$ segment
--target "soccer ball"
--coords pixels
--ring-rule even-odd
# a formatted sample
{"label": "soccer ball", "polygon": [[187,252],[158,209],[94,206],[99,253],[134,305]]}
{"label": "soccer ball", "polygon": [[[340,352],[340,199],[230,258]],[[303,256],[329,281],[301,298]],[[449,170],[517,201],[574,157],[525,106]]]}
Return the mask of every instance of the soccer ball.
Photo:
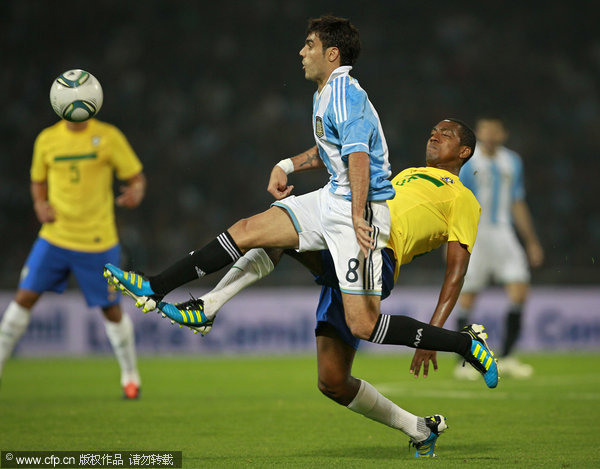
{"label": "soccer ball", "polygon": [[102,88],[98,80],[90,73],[84,70],[78,69],[74,69],[65,72],[58,76],[54,81],[50,90],[50,101],[53,108],[57,115],[63,119],[73,122],[81,122],[91,118],[99,112],[103,102],[103,93]]}

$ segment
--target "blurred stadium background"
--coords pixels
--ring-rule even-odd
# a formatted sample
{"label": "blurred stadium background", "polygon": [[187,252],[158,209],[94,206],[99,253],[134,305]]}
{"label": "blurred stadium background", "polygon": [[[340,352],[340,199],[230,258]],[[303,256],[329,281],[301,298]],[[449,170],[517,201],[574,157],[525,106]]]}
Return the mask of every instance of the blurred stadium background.
{"label": "blurred stadium background", "polygon": [[[363,50],[353,73],[364,86],[382,118],[394,169],[423,164],[424,146],[431,125],[449,115],[473,123],[478,115],[493,113],[504,117],[511,132],[508,145],[524,157],[528,201],[547,256],[545,265],[533,273],[531,327],[546,323],[557,314],[567,322],[552,323],[557,331],[569,329],[574,339],[567,343],[544,343],[544,348],[600,348],[600,323],[598,307],[600,224],[597,181],[600,170],[596,141],[600,124],[600,41],[592,2],[545,2],[543,8],[534,2],[456,2],[438,4],[398,1],[359,2],[274,0],[208,2],[134,1],[109,0],[70,4],[17,0],[0,2],[0,36],[2,44],[0,138],[0,221],[2,228],[0,283],[0,307],[7,304],[16,288],[19,272],[38,230],[29,195],[29,169],[34,138],[41,129],[57,121],[47,99],[52,79],[69,68],[84,68],[98,76],[106,95],[99,118],[120,126],[143,161],[149,183],[146,199],[139,210],[117,212],[126,265],[152,273],[194,248],[199,247],[237,219],[264,209],[272,201],[265,189],[272,164],[312,145],[309,114],[314,86],[303,78],[298,52],[302,45],[307,18],[329,12],[351,18],[361,31]],[[49,347],[64,345],[66,323],[85,306],[75,289],[72,295],[45,298],[36,309],[35,322],[18,351],[34,353],[41,336],[58,333]],[[441,253],[431,253],[403,269],[399,283],[408,288],[396,294],[403,312],[415,313],[406,297],[418,285],[423,314],[428,314],[427,301],[434,300],[444,272]],[[306,317],[310,319],[317,297],[309,276],[291,261],[283,261],[277,274],[263,280],[264,295],[278,295],[279,287],[299,286],[290,293],[305,296]],[[90,334],[84,353],[108,349],[101,330],[101,343],[94,349],[92,329],[100,324],[98,313],[90,313],[81,327]],[[294,177],[297,194],[324,184],[324,174]],[[142,349],[150,327],[158,337],[163,324],[149,326],[137,324]],[[197,282],[193,289],[214,284],[214,277]],[[477,312],[484,317],[503,305],[494,306]],[[183,340],[183,332],[176,331],[172,343]],[[310,322],[305,333],[312,337]]]}

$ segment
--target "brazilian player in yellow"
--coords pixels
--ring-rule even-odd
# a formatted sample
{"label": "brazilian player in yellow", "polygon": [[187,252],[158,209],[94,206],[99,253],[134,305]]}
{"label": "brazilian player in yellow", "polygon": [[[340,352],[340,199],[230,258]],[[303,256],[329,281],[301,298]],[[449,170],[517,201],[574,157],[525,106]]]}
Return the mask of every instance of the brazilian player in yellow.
{"label": "brazilian player in yellow", "polygon": [[114,175],[126,182],[115,202],[119,206],[131,209],[137,207],[144,197],[146,183],[141,163],[123,134],[115,126],[93,119],[82,122],[71,122],[63,120],[43,130],[35,140],[31,174],[31,191],[35,213],[42,226],[23,269],[16,296],[7,308],[0,323],[0,374],[16,343],[24,333],[30,321],[32,309],[42,294],[47,291],[61,293],[65,290],[70,272],[74,274],[89,306],[99,306],[104,314],[106,331],[121,368],[121,384],[125,398],[137,398],[141,384],[136,359],[133,325],[128,315],[121,310],[118,297],[113,289],[108,288],[102,276],[103,265],[107,262],[120,262],[120,248],[115,221],[113,187]]}
{"label": "brazilian player in yellow", "polygon": [[[461,347],[472,346],[469,334],[442,329],[458,298],[476,237],[481,207],[471,192],[458,179],[459,170],[472,154],[475,146],[475,136],[467,125],[457,119],[446,119],[437,124],[432,130],[426,146],[426,167],[410,168],[400,173],[391,181],[397,193],[392,200],[387,201],[391,215],[391,236],[384,257],[382,298],[388,296],[397,278],[401,265],[408,263],[415,257],[447,244],[447,267],[437,306],[428,325],[405,316],[380,315],[369,341],[406,345],[417,349],[409,370],[417,377],[423,364],[426,377],[430,360],[437,370],[436,350],[453,351],[462,355],[472,364]],[[323,394],[353,411],[403,432],[409,436],[419,458],[433,456],[437,437],[446,427],[445,416],[418,417],[403,409],[382,395],[368,382],[353,377],[351,373],[353,360],[360,341],[347,321],[333,264],[328,251],[312,253],[285,250],[312,271],[322,288],[317,313],[316,339],[318,366],[318,387]],[[209,332],[218,310],[232,297],[273,270],[284,251],[271,249],[252,249],[236,262],[214,289],[198,300],[174,305],[162,302],[158,309],[172,320],[188,326],[191,311],[201,310],[207,319],[204,324],[191,328],[204,334]],[[489,387],[497,384],[497,369],[494,364],[491,368],[481,371]],[[493,359],[488,355],[485,363],[489,366]],[[486,374],[495,375],[492,380],[488,383]]]}

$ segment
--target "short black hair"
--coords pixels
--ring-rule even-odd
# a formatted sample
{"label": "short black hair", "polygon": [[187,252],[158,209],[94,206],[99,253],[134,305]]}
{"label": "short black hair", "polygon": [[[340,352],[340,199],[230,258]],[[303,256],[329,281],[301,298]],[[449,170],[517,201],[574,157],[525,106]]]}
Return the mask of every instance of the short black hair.
{"label": "short black hair", "polygon": [[318,36],[323,45],[323,51],[329,47],[337,47],[340,52],[340,65],[354,65],[360,53],[361,47],[360,39],[358,30],[348,19],[329,15],[325,15],[318,18],[312,18],[308,20],[308,25],[306,35],[314,33]]}
{"label": "short black hair", "polygon": [[470,148],[471,152],[469,157],[463,160],[463,166],[473,155],[475,150],[476,144],[476,138],[475,134],[471,128],[463,121],[459,119],[453,118],[446,118],[445,120],[453,122],[459,125],[459,130],[458,134],[461,144]]}

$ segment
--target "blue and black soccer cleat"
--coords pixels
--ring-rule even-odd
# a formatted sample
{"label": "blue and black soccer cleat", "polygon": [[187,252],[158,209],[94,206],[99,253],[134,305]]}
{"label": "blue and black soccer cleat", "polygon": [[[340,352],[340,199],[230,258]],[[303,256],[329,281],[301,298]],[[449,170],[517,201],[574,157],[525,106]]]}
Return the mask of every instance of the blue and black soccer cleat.
{"label": "blue and black soccer cleat", "polygon": [[148,280],[144,278],[143,274],[130,271],[124,271],[110,263],[106,263],[104,270],[104,276],[110,284],[114,285],[124,294],[128,295],[136,301],[136,306],[141,308],[145,313],[156,309],[163,296],[155,293],[152,289]]}
{"label": "blue and black soccer cleat", "polygon": [[192,297],[192,299],[182,303],[172,304],[165,302],[160,302],[158,308],[163,317],[168,317],[172,323],[177,323],[181,326],[187,326],[195,333],[199,333],[203,336],[210,332],[213,324],[213,319],[208,319],[204,313],[204,308],[203,301]]}
{"label": "blue and black soccer cleat", "polygon": [[469,335],[472,340],[470,351],[465,357],[465,361],[472,365],[476,370],[482,374],[486,384],[490,388],[494,388],[497,386],[499,377],[497,363],[493,352],[488,346],[486,342],[487,336],[482,325],[474,324],[463,327],[461,332]]}
{"label": "blue and black soccer cleat", "polygon": [[437,440],[441,433],[448,428],[445,417],[441,415],[435,415],[431,416],[425,417],[425,423],[431,432],[428,438],[420,442],[416,442],[411,440],[409,444],[416,448],[415,456],[416,458],[423,457],[437,457],[434,452]]}

